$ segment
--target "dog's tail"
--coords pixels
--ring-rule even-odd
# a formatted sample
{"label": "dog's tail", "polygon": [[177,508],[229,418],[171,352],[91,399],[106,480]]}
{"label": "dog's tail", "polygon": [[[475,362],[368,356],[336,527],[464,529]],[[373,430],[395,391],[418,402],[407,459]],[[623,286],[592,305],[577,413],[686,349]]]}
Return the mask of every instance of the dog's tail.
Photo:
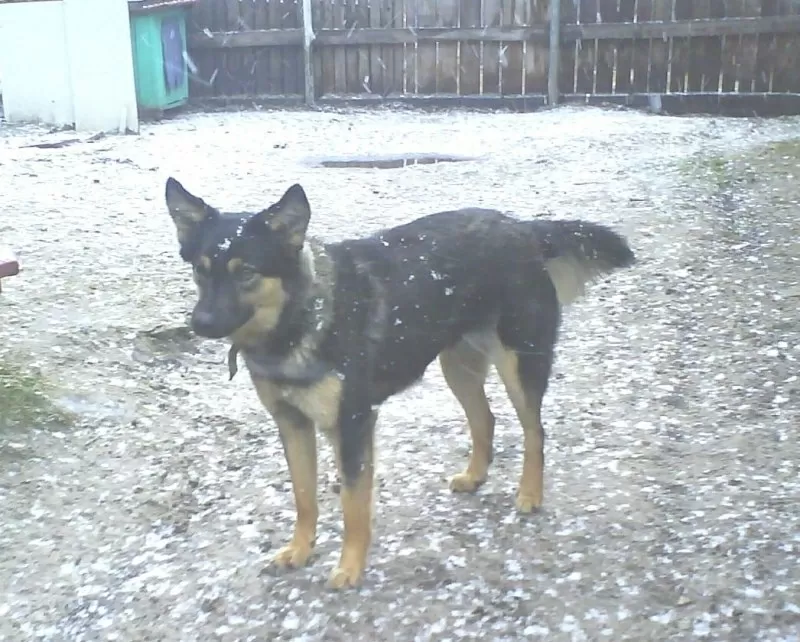
{"label": "dog's tail", "polygon": [[625,238],[611,229],[602,225],[580,220],[554,221],[537,220],[531,222],[536,236],[544,252],[545,266],[555,287],[559,301],[563,305],[569,304],[583,294],[586,284],[612,271],[632,266],[635,262],[635,257]]}

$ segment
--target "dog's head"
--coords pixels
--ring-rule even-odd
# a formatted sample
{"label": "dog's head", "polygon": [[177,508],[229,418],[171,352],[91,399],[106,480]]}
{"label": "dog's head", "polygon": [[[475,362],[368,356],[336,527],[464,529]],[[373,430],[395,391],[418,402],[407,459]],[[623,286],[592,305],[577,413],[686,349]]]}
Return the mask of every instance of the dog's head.
{"label": "dog's head", "polygon": [[176,227],[181,257],[193,266],[193,274],[198,290],[198,299],[191,316],[191,327],[196,334],[210,338],[231,337],[235,343],[244,345],[264,335],[275,327],[301,274],[301,256],[310,217],[310,207],[303,189],[298,183],[289,188],[279,201],[262,211],[254,213],[222,213],[190,193],[175,179],[169,178],[166,185],[166,200],[169,212]]}

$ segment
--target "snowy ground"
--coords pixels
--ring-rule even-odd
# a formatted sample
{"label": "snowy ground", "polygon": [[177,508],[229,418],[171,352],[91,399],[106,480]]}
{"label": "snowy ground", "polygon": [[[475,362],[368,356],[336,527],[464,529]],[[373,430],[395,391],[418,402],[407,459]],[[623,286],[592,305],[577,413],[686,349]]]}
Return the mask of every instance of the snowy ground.
{"label": "snowy ground", "polygon": [[[74,428],[0,434],[0,640],[611,640],[798,640],[800,635],[800,384],[799,190],[776,198],[773,177],[732,184],[719,178],[719,166],[686,159],[745,153],[755,145],[799,134],[800,118],[773,121],[662,117],[632,112],[569,108],[534,114],[349,112],[345,113],[259,112],[191,115],[143,128],[141,137],[114,137],[47,150],[22,145],[77,136],[24,127],[0,128],[0,238],[19,252],[24,273],[7,281],[0,299],[0,357],[23,357],[58,384],[60,402],[80,415]],[[271,550],[285,542],[294,520],[290,486],[276,431],[242,375],[228,383],[223,343],[198,341],[183,329],[194,298],[189,269],[179,261],[174,231],[162,199],[164,180],[170,174],[220,208],[266,207],[293,182],[302,182],[315,208],[312,232],[333,239],[366,232],[439,209],[470,205],[496,207],[531,216],[581,217],[614,225],[629,236],[640,265],[599,284],[566,313],[556,370],[544,412],[549,433],[545,513],[522,519],[512,510],[521,457],[521,430],[494,377],[488,391],[498,419],[497,454],[488,484],[474,497],[450,495],[444,478],[463,467],[468,445],[461,413],[434,364],[423,383],[386,404],[380,419],[380,486],[373,551],[363,590],[331,593],[323,587],[340,545],[340,514],[326,449],[317,560],[308,568],[278,577],[264,572]],[[309,166],[306,157],[392,152],[470,154],[482,160],[393,170],[328,169]]]}

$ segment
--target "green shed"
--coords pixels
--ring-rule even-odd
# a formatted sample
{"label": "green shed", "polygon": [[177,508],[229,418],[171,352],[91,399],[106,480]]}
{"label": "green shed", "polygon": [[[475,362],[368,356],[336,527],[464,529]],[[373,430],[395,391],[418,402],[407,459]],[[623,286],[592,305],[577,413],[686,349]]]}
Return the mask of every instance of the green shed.
{"label": "green shed", "polygon": [[167,110],[186,104],[188,97],[187,15],[194,0],[129,0],[129,10],[136,96],[140,111],[162,113]]}

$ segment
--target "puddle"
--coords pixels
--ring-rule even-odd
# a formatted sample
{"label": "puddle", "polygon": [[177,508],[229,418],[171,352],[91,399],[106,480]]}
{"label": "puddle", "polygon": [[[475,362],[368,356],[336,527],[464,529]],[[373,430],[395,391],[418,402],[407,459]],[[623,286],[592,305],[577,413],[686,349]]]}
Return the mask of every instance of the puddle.
{"label": "puddle", "polygon": [[98,393],[86,395],[72,394],[63,395],[55,400],[56,405],[73,414],[95,419],[117,419],[122,420],[131,419],[135,414],[134,404],[116,401],[104,395]]}
{"label": "puddle", "polygon": [[444,163],[464,162],[478,160],[472,157],[434,154],[408,154],[400,156],[374,156],[335,157],[311,159],[307,161],[313,166],[328,168],[392,169],[403,168],[418,165],[434,165]]}

